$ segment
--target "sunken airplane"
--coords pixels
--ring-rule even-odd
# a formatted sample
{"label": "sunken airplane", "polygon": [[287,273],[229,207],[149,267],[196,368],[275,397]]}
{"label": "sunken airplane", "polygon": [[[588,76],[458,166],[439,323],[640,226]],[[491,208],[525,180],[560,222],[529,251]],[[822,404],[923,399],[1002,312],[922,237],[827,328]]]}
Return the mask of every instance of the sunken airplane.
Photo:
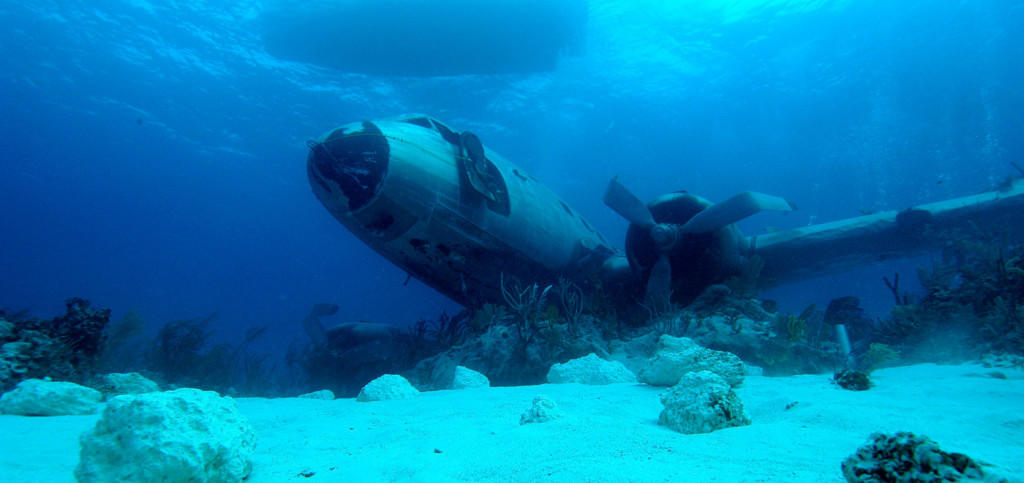
{"label": "sunken airplane", "polygon": [[309,142],[307,169],[313,192],[330,213],[366,244],[416,278],[466,307],[478,307],[485,302],[503,304],[502,282],[510,277],[544,286],[564,276],[589,291],[597,282],[626,308],[663,301],[686,304],[708,287],[760,264],[760,288],[841,271],[938,249],[968,226],[1015,238],[1024,235],[1024,180],[1012,179],[998,191],[752,237],[743,236],[733,223],[763,210],[791,210],[794,206],[781,198],[747,191],[717,203],[683,192],[665,194],[645,204],[613,178],[603,198],[607,205],[630,222],[623,254],[614,247],[573,209],[528,173],[484,146],[473,132],[459,132],[426,115],[407,115],[394,118],[347,124]]}

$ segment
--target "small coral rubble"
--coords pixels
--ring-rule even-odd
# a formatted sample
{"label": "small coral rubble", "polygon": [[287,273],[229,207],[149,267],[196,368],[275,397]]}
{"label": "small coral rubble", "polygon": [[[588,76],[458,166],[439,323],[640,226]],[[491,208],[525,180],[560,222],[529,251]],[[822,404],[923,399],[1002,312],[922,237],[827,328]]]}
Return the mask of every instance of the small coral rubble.
{"label": "small coral rubble", "polygon": [[535,423],[543,423],[558,419],[565,417],[566,413],[560,409],[554,401],[542,395],[535,398],[530,409],[522,413],[520,420],[520,425]]}
{"label": "small coral rubble", "polygon": [[980,464],[965,455],[958,453],[949,453],[942,451],[936,443],[926,437],[907,432],[898,432],[891,435],[876,433],[871,436],[869,443],[863,446],[842,462],[842,472],[849,483],[901,481],[928,482],[959,481],[1006,481],[998,477],[988,479]]}

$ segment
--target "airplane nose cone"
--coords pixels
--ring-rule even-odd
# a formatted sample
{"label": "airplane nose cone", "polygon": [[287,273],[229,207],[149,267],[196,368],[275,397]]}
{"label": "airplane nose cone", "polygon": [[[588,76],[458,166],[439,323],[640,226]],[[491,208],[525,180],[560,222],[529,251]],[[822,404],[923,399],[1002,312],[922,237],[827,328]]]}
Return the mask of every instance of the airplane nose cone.
{"label": "airplane nose cone", "polygon": [[[364,122],[351,124],[335,129],[317,140],[307,142],[310,152],[307,161],[307,169],[311,186],[319,199],[326,205],[332,200],[337,200],[340,194],[347,200],[347,210],[354,211],[367,204],[377,194],[387,172],[390,155],[387,139],[379,128],[372,122]],[[339,205],[336,209],[344,208]]]}

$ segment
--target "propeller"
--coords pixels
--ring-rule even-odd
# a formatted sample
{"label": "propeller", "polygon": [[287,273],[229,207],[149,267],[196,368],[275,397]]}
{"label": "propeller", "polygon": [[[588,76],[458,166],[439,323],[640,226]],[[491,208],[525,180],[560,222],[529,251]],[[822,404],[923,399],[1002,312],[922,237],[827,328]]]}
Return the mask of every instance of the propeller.
{"label": "propeller", "polygon": [[724,201],[708,206],[693,216],[683,224],[657,222],[647,205],[613,177],[609,183],[603,198],[604,203],[629,222],[647,231],[657,251],[658,257],[651,267],[645,289],[645,303],[650,307],[667,304],[671,295],[672,276],[671,252],[685,235],[711,232],[725,227],[764,210],[788,211],[796,209],[794,205],[783,198],[749,191],[737,194]]}
{"label": "propeller", "polygon": [[603,198],[604,203],[611,208],[617,213],[631,223],[645,228],[649,228],[655,225],[654,217],[650,212],[645,203],[640,200],[631,192],[617,181],[617,175],[610,180]]}
{"label": "propeller", "polygon": [[740,221],[759,212],[768,210],[777,211],[791,211],[796,209],[795,205],[780,197],[750,191],[746,191],[735,195],[721,202],[712,205],[695,215],[680,228],[683,233],[695,233],[712,231]]}

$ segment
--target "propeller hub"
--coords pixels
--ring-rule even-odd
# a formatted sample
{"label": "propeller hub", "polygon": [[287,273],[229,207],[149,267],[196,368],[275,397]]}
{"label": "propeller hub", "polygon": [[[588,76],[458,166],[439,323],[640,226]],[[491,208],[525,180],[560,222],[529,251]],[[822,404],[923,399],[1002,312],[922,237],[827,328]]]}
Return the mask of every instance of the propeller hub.
{"label": "propeller hub", "polygon": [[650,236],[652,240],[659,248],[663,249],[669,247],[674,244],[677,238],[677,231],[673,225],[661,223],[656,225],[651,229]]}

